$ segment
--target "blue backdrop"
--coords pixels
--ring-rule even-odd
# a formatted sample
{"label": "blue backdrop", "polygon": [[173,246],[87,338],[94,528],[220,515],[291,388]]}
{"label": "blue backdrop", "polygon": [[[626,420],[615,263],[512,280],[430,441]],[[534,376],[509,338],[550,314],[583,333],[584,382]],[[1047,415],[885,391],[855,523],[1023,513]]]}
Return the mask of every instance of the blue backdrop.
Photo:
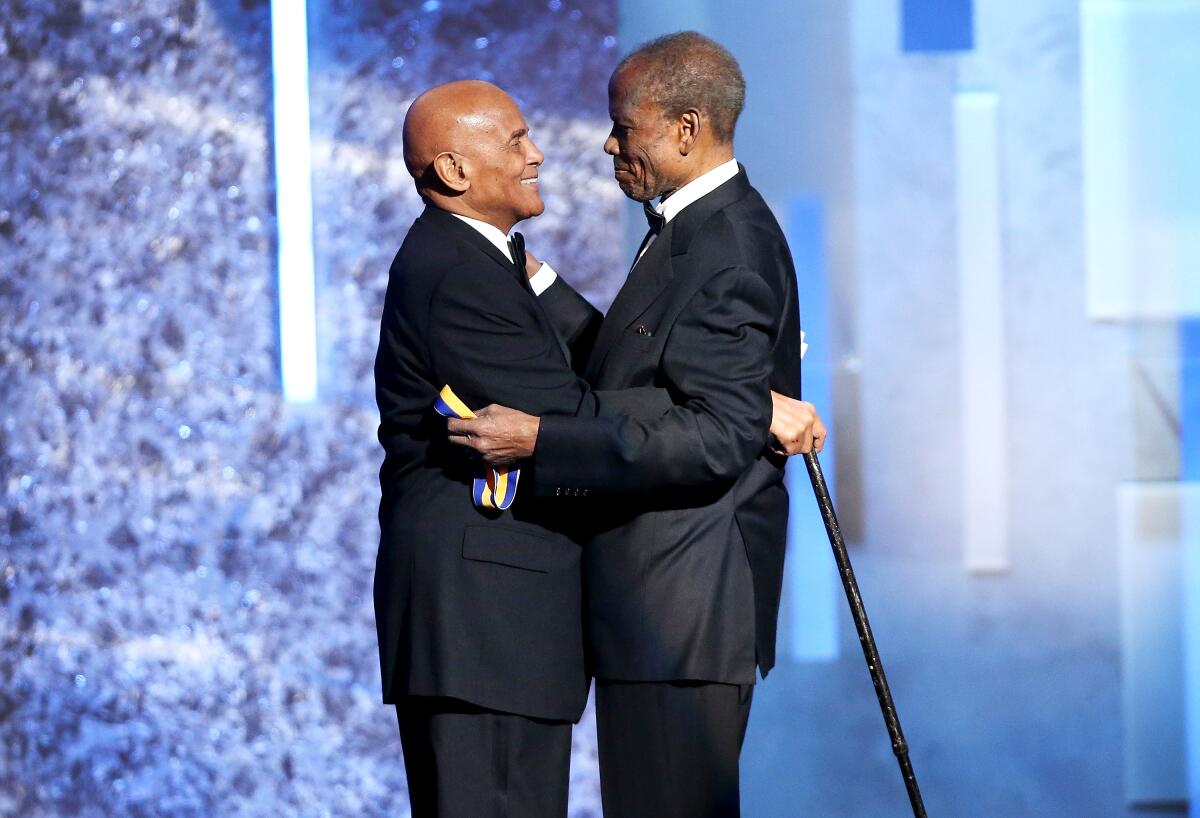
{"label": "blue backdrop", "polygon": [[[309,126],[285,132],[310,148],[311,250],[315,354],[297,352],[320,384],[314,402],[284,401],[281,380],[280,248],[290,231],[278,218],[271,4],[262,0],[0,1],[0,427],[0,815],[24,816],[405,815],[405,783],[393,711],[380,703],[371,594],[378,494],[371,370],[388,263],[420,207],[399,153],[405,107],[426,86],[461,77],[490,78],[518,97],[543,152],[546,214],[521,228],[536,251],[603,307],[613,295],[645,224],[624,203],[600,147],[608,128],[605,82],[624,49],[669,29],[697,27],[732,49],[749,81],[736,153],[789,232],[806,278],[801,296],[819,407],[832,426],[838,506],[931,815],[1134,817],[1140,805],[1179,815],[1200,791],[1200,538],[1197,291],[1200,195],[1190,146],[1200,143],[1200,8],[1190,0],[852,0],[660,0],[457,0],[276,2],[276,13],[305,14]],[[905,816],[907,802],[802,474],[796,480],[780,665],[757,690],[743,757],[745,815]],[[967,483],[981,476],[993,487],[1002,553],[988,575],[967,564]],[[600,815],[591,712],[574,733],[571,816]],[[994,424],[980,429],[963,388],[985,365],[999,389]],[[984,274],[1000,296],[973,300],[969,277]],[[982,441],[1003,457],[971,459]]]}

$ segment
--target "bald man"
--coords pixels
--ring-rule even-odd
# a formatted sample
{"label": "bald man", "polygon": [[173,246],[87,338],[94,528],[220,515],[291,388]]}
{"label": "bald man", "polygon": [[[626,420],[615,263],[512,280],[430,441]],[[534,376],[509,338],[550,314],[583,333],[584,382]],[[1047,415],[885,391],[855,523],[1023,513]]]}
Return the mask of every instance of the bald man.
{"label": "bald man", "polygon": [[404,123],[404,158],[426,207],[410,229],[392,265],[385,299],[375,373],[384,461],[381,470],[380,547],[374,584],[384,701],[396,704],[413,816],[566,816],[572,723],[580,718],[589,691],[582,644],[580,546],[568,536],[561,511],[526,495],[501,515],[473,506],[470,485],[482,467],[446,441],[445,421],[432,410],[440,388],[448,383],[469,408],[497,401],[538,414],[597,414],[599,401],[569,367],[568,352],[534,294],[554,272],[529,282],[522,253],[507,236],[515,223],[543,212],[537,173],[543,159],[515,102],[499,88],[484,82],[455,82],[427,91],[412,104]]}

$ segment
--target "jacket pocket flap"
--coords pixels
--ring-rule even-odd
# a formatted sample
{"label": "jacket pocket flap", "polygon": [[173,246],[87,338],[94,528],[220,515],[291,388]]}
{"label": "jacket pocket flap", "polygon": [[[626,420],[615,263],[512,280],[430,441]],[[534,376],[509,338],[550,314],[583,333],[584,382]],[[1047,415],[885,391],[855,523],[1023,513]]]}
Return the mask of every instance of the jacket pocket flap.
{"label": "jacket pocket flap", "polygon": [[558,542],[553,538],[536,534],[522,529],[497,526],[467,526],[464,531],[462,556],[467,559],[497,564],[544,573],[567,567],[578,560],[578,547],[568,541]]}

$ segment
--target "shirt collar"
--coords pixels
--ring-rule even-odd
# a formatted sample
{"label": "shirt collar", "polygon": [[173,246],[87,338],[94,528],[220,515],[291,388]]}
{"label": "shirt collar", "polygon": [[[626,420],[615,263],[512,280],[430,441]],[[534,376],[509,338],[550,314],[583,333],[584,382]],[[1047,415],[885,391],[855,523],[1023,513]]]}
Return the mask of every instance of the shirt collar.
{"label": "shirt collar", "polygon": [[668,223],[681,211],[689,205],[695,202],[738,174],[739,166],[736,159],[731,159],[697,177],[674,192],[664,201],[660,201],[655,209]]}
{"label": "shirt collar", "polygon": [[500,230],[491,224],[455,213],[450,214],[472,227],[497,248],[507,257],[511,257],[512,253],[508,237]]}

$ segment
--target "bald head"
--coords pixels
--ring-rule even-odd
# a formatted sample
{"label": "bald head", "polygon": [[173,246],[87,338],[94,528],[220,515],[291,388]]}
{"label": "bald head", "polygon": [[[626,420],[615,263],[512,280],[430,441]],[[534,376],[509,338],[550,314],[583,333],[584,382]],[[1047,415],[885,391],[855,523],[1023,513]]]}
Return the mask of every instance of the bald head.
{"label": "bald head", "polygon": [[441,84],[421,94],[409,107],[403,126],[403,149],[406,166],[423,198],[443,209],[495,223],[514,219],[507,226],[496,224],[506,232],[514,222],[541,213],[543,208],[536,184],[537,169],[544,158],[529,138],[528,129],[515,100],[500,88],[485,81],[471,80]]}
{"label": "bald head", "polygon": [[447,83],[430,89],[420,95],[411,105],[406,115],[403,129],[404,159],[409,172],[418,182],[438,154],[447,151],[462,153],[465,146],[478,136],[477,132],[487,127],[489,116],[506,105],[516,107],[510,96],[497,86],[484,81],[468,80]]}

